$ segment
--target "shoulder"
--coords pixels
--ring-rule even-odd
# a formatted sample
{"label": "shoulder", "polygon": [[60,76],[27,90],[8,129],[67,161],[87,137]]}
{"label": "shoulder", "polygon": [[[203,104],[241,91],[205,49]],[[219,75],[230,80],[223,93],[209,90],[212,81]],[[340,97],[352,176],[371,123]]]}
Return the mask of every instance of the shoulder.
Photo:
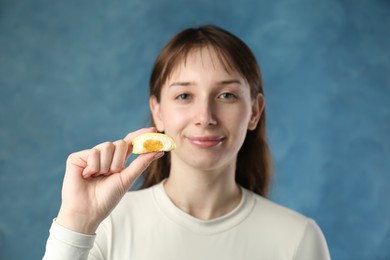
{"label": "shoulder", "polygon": [[253,193],[249,191],[246,191],[250,193],[254,202],[253,214],[257,215],[268,222],[273,223],[276,225],[289,226],[293,224],[300,226],[304,226],[310,220],[306,216],[296,211],[276,203],[268,199]]}
{"label": "shoulder", "polygon": [[100,230],[106,229],[106,232],[122,233],[125,230],[133,230],[143,227],[143,223],[156,221],[159,215],[154,198],[153,193],[153,187],[149,188],[135,191],[131,191],[127,192],[107,218],[103,221]]}
{"label": "shoulder", "polygon": [[290,248],[292,254],[296,255],[296,259],[329,259],[329,254],[326,241],[320,228],[314,220],[296,211],[276,203],[268,199],[253,193],[251,193],[254,203],[252,214],[251,213],[252,220],[257,222],[256,226],[263,231],[267,232],[269,240],[277,241],[285,249]]}

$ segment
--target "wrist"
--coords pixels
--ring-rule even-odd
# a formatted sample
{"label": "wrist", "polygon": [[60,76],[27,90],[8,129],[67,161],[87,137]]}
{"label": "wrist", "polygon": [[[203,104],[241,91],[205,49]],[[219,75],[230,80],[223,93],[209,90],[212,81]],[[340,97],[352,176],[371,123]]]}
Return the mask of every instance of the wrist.
{"label": "wrist", "polygon": [[75,212],[70,212],[62,208],[61,208],[56,219],[56,223],[63,227],[72,231],[88,235],[94,235],[100,223],[96,221],[91,220],[91,218],[82,214]]}

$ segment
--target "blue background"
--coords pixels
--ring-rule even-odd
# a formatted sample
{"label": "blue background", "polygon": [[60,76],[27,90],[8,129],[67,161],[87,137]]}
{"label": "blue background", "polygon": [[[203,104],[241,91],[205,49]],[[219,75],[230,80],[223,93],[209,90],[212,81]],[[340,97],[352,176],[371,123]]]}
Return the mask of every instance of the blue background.
{"label": "blue background", "polygon": [[163,44],[174,34],[185,27],[211,23],[224,27],[242,38],[252,49],[258,58],[264,77],[268,131],[276,172],[271,197],[275,201],[299,211],[315,219],[321,227],[327,239],[333,259],[390,259],[390,25],[390,0],[291,0],[191,1],[125,0],[103,1],[0,0],[0,259],[40,259],[43,255],[49,227],[60,206],[60,195],[65,163],[68,153],[90,147],[103,141],[121,138],[130,131],[146,126],[148,121],[148,80],[153,61]]}

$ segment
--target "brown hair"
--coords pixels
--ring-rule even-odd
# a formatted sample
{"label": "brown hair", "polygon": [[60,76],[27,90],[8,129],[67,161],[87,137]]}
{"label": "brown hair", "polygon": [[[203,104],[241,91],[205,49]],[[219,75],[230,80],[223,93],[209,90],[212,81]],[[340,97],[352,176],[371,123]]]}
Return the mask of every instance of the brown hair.
{"label": "brown hair", "polygon": [[[250,87],[251,97],[256,98],[259,93],[264,95],[262,84],[261,73],[255,57],[247,45],[237,37],[224,29],[211,25],[205,25],[200,27],[187,29],[179,33],[170,40],[163,48],[155,61],[150,80],[150,96],[155,96],[158,102],[160,101],[161,88],[178,64],[185,59],[190,51],[199,48],[211,48],[215,51],[227,70],[233,69],[240,73],[247,81]],[[271,157],[266,138],[265,110],[263,112],[256,129],[252,131],[248,131],[242,147],[239,151],[237,160],[236,171],[236,182],[242,186],[262,196],[267,196],[271,178],[272,166]],[[141,188],[146,188],[158,183],[169,176],[170,168],[170,156],[168,154],[162,158],[153,162],[145,172],[143,184]]]}

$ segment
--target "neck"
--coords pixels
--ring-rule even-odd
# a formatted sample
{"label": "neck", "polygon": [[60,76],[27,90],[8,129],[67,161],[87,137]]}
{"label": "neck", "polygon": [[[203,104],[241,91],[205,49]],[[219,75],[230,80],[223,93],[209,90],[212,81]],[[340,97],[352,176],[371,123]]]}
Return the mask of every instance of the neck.
{"label": "neck", "polygon": [[239,204],[242,195],[241,190],[235,182],[235,167],[228,167],[224,169],[209,171],[201,171],[194,169],[181,169],[180,172],[173,168],[171,170],[169,179],[165,183],[164,187],[169,197],[175,205],[185,212],[199,219],[208,220],[220,217],[232,211]]}

